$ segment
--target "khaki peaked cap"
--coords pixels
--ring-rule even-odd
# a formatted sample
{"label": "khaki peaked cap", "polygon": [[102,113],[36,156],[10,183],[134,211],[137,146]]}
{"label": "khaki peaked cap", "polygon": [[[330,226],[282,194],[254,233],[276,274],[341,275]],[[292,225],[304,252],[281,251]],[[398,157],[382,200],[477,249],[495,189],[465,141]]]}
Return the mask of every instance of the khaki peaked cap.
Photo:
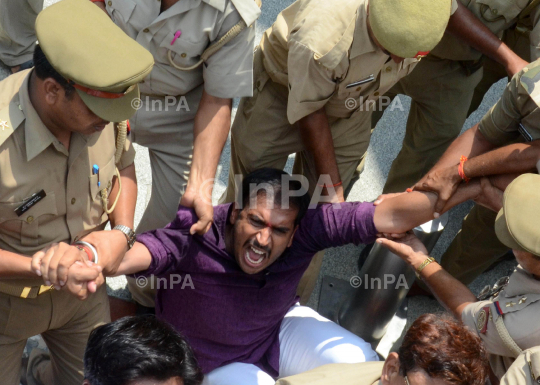
{"label": "khaki peaked cap", "polygon": [[64,77],[73,83],[78,93],[89,109],[104,120],[116,122],[125,120],[132,116],[136,110],[132,105],[132,101],[139,97],[138,83],[150,73],[154,62],[151,54],[114,24],[107,14],[89,0],[63,0],[41,11],[36,20],[36,33],[39,45],[53,68]]}
{"label": "khaki peaked cap", "polygon": [[386,50],[395,55],[404,58],[409,58],[427,55],[441,40],[448,24],[451,13],[452,4],[451,0],[369,0],[369,22],[374,35],[377,40]]}
{"label": "khaki peaked cap", "polygon": [[507,246],[513,249],[529,252],[540,257],[540,175],[536,174],[523,174],[516,178],[513,182],[509,184],[504,193],[503,202],[503,207],[498,214],[495,223],[495,231],[500,241]]}

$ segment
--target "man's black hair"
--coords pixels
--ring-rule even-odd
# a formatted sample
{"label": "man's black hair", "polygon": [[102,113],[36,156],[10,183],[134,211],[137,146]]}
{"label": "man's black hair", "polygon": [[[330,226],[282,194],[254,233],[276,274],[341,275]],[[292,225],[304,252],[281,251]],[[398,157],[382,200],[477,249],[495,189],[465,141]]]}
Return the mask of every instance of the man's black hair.
{"label": "man's black hair", "polygon": [[282,207],[282,199],[285,198],[285,203],[289,202],[287,206],[299,210],[295,221],[297,226],[306,213],[310,202],[310,196],[307,191],[299,196],[292,194],[287,197],[283,197],[282,191],[283,183],[288,183],[288,191],[293,192],[298,191],[302,189],[302,185],[300,181],[291,178],[289,174],[282,170],[271,168],[262,168],[252,172],[245,177],[242,182],[242,194],[241,198],[242,208],[249,207],[251,195],[251,189],[255,186],[263,186],[266,188],[257,188],[257,195],[266,194],[269,188],[272,190],[275,207]]}
{"label": "man's black hair", "polygon": [[36,75],[39,79],[44,80],[48,78],[53,78],[56,82],[60,84],[65,91],[66,98],[70,98],[73,93],[75,89],[67,80],[54,69],[46,57],[38,43],[35,48],[34,52],[33,57],[34,66]]}
{"label": "man's black hair", "polygon": [[136,380],[149,379],[157,381],[164,381],[176,377],[180,377],[185,385],[200,385],[203,379],[203,375],[191,348],[181,335],[169,325],[153,316],[134,316],[122,318],[116,321],[99,327],[92,331],[89,338],[84,357],[85,378],[93,385],[126,385]]}

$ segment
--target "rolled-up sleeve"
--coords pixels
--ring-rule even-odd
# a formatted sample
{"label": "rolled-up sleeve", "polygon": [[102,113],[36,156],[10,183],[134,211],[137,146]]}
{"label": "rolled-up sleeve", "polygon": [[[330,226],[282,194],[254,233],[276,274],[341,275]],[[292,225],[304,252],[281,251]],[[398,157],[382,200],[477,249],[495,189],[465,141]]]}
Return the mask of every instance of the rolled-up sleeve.
{"label": "rolled-up sleeve", "polygon": [[289,92],[287,111],[287,116],[290,124],[292,124],[325,106],[336,90],[336,84],[333,79],[333,72],[322,65],[315,60],[313,51],[303,44],[295,41],[289,42],[288,66]]}
{"label": "rolled-up sleeve", "polygon": [[[223,98],[246,97],[252,96],[253,90],[253,57],[255,34],[255,23],[246,28],[237,36],[221,48],[213,55],[209,57],[203,68],[204,86],[206,92],[215,97]],[[241,20],[239,14],[234,10],[226,19],[221,28],[217,38],[218,39],[224,35],[236,24]]]}

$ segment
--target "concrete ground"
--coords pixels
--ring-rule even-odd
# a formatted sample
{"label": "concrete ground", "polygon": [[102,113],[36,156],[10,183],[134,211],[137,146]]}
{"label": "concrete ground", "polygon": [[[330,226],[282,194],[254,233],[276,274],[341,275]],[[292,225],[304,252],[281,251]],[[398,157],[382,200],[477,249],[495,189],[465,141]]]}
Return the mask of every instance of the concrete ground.
{"label": "concrete ground", "polygon": [[[349,196],[349,201],[370,201],[375,199],[381,192],[392,161],[399,151],[403,137],[410,102],[407,97],[401,96],[403,110],[397,109],[386,112],[374,132],[368,153],[366,167],[359,181],[355,183]],[[363,247],[350,245],[329,250],[325,256],[320,277],[308,305],[317,309],[322,279],[325,274],[347,280],[358,273],[357,258]],[[136,161],[138,184],[138,196],[135,223],[137,224],[141,217],[149,197],[151,189],[151,174],[148,155],[146,149],[136,145],[137,154]],[[461,226],[461,221],[472,205],[464,204],[450,211],[450,221],[432,254],[436,258],[441,256]],[[293,2],[289,0],[263,1],[262,15],[257,24],[258,42],[264,30],[271,26],[280,11]],[[443,310],[436,301],[423,297],[414,297],[408,301],[407,323],[409,324],[422,314],[430,312],[437,312]],[[484,285],[491,284],[499,277],[507,274],[514,266],[514,262],[504,262],[480,277],[470,286],[474,292],[478,292]],[[471,127],[499,98],[504,87],[504,81],[494,86],[486,96],[479,110],[465,122],[464,129]],[[216,176],[221,184],[215,188],[214,198],[219,197],[224,189],[227,181],[230,147],[228,142],[222,156]],[[107,279],[110,293],[123,298],[129,298],[129,294],[125,288],[125,277]],[[384,356],[393,341],[398,339],[406,320],[393,320],[392,335],[381,352]],[[0,70],[0,80],[9,73],[3,66]],[[45,0],[46,6],[58,0]],[[292,155],[289,160],[288,167],[292,166]]]}

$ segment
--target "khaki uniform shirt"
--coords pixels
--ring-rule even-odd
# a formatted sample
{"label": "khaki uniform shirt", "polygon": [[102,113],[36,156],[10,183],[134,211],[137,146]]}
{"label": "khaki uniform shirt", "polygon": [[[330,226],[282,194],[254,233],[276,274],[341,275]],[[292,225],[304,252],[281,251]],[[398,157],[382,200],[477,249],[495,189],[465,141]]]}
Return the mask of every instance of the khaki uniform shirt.
{"label": "khaki uniform shirt", "polygon": [[[529,40],[530,38],[531,61],[540,58],[540,6],[536,6],[529,16],[521,19],[520,14],[533,0],[461,0],[462,3],[486,26],[496,35],[501,38],[504,31],[518,23],[519,28],[525,31],[530,31]],[[481,58],[481,53],[477,51],[458,38],[446,32],[441,42],[431,51],[432,55],[445,59],[456,60],[477,60]]]}
{"label": "khaki uniform shirt", "polygon": [[514,141],[530,141],[540,139],[540,60],[537,60],[526,67],[512,78],[506,87],[501,98],[488,112],[480,121],[479,126],[480,132],[491,142],[497,145],[503,145],[508,144]]}
{"label": "khaki uniform shirt", "polygon": [[[111,123],[102,132],[88,136],[72,133],[69,152],[45,126],[30,101],[28,87],[31,69],[10,76],[0,83],[0,249],[30,256],[53,242],[71,242],[94,230],[104,228],[108,218],[102,207],[99,190],[109,187],[115,174],[115,132]],[[14,210],[30,197],[42,190],[46,193],[45,197],[19,217]],[[135,152],[130,142],[126,140],[125,151],[117,167],[121,170],[133,163]],[[99,188],[97,175],[92,175],[92,167],[95,163],[99,166]],[[18,280],[18,284],[23,284],[23,280]]]}
{"label": "khaki uniform shirt", "polygon": [[328,364],[300,374],[283,378],[277,381],[275,385],[326,385],[330,384],[349,385],[372,385],[379,382],[383,368],[385,362],[365,362],[354,364]]}
{"label": "khaki uniform shirt", "polygon": [[[154,0],[108,0],[105,7],[114,22],[124,31],[150,52],[154,56],[155,64],[152,71],[140,86],[141,93],[156,95],[184,95],[204,83],[205,91],[215,97],[228,98],[252,95],[252,72],[255,31],[253,26],[261,11],[254,0],[180,0],[164,12],[160,13],[161,2]],[[185,71],[175,68],[169,60],[169,51],[174,64],[183,67],[188,67],[198,62],[201,55],[208,46],[220,38],[242,19],[249,26],[196,69]],[[175,39],[177,31],[181,36]]]}
{"label": "khaki uniform shirt", "polygon": [[519,266],[511,276],[508,284],[495,298],[470,304],[465,308],[462,314],[462,320],[471,330],[475,330],[483,342],[490,356],[490,362],[495,374],[501,378],[516,358],[502,340],[496,328],[495,323],[498,317],[503,317],[504,323],[510,335],[519,347],[524,350],[540,345],[540,324],[538,320],[540,316],[540,282]]}
{"label": "khaki uniform shirt", "polygon": [[536,385],[540,384],[540,346],[526,350],[516,359],[501,380],[500,385]]}
{"label": "khaki uniform shirt", "polygon": [[[367,18],[367,0],[343,1],[337,7],[334,1],[320,0],[298,0],[279,14],[275,24],[264,33],[260,46],[262,50],[265,70],[273,81],[289,88],[287,112],[288,122],[292,124],[300,119],[324,107],[328,116],[335,118],[348,118],[359,106],[375,101],[403,77],[410,73],[419,59],[409,58],[398,64],[393,61],[376,46],[369,36],[366,22]],[[353,88],[345,88],[348,84],[369,78],[373,76],[373,80]]]}

